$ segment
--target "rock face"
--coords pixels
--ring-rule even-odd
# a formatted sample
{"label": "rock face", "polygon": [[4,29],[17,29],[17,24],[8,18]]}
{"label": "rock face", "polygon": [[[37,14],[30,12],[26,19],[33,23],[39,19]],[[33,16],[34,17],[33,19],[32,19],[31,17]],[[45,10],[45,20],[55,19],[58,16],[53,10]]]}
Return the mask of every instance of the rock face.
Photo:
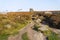
{"label": "rock face", "polygon": [[43,34],[43,33],[40,32],[36,32],[34,35],[34,40],[46,40],[46,38]]}
{"label": "rock face", "polygon": [[45,25],[47,23],[50,27],[58,29],[60,29],[60,11],[44,11],[40,12],[35,12],[34,16],[35,15],[38,15],[38,18],[41,16],[45,17],[44,18],[45,23],[44,21]]}
{"label": "rock face", "polygon": [[42,26],[38,29],[42,31],[48,30],[48,25],[44,25],[43,24],[39,25]]}

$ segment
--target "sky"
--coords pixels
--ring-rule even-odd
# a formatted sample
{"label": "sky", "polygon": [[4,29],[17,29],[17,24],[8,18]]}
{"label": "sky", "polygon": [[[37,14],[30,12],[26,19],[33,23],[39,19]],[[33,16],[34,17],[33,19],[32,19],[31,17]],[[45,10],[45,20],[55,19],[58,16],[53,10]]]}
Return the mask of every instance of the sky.
{"label": "sky", "polygon": [[[60,0],[0,0],[0,11],[8,11],[6,10],[11,11],[28,11],[30,9],[28,8],[33,8],[35,10],[60,10]],[[22,10],[19,10],[20,9]]]}

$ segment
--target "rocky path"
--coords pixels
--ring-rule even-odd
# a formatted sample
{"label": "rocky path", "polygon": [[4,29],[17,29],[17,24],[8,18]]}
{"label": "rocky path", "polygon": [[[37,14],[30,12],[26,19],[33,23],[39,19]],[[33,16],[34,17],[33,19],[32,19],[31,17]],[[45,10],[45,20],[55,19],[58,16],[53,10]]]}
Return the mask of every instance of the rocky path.
{"label": "rocky path", "polygon": [[27,33],[28,31],[28,36],[30,40],[46,40],[46,37],[42,34],[44,33],[38,32],[34,30],[30,27],[31,28],[26,29],[28,30]]}
{"label": "rocky path", "polygon": [[29,39],[30,40],[45,40],[45,36],[40,32],[38,32],[32,29],[32,28],[34,24],[34,22],[31,22],[31,23],[26,26],[26,27],[20,30],[19,29],[19,34],[18,34],[14,36],[11,36],[7,39],[10,40],[22,40],[21,36],[26,32],[27,32]]}

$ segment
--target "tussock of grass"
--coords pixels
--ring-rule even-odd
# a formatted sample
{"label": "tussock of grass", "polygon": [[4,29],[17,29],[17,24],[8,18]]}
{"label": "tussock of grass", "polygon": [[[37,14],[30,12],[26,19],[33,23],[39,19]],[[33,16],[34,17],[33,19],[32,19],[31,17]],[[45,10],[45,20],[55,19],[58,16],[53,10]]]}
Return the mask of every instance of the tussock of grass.
{"label": "tussock of grass", "polygon": [[60,39],[57,34],[49,30],[45,31],[44,30],[44,34],[48,37],[48,40],[59,40]]}
{"label": "tussock of grass", "polygon": [[28,35],[27,37],[27,32],[23,34],[22,37],[23,40],[29,40]]}

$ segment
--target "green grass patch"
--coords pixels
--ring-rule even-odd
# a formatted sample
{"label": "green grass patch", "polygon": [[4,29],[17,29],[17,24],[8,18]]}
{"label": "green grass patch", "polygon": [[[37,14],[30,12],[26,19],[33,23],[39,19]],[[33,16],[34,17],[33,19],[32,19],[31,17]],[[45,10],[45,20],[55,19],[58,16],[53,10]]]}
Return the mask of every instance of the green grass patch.
{"label": "green grass patch", "polygon": [[[19,24],[19,23],[17,23],[18,25],[17,28],[13,28],[13,27],[9,29],[4,29],[0,35],[0,40],[8,40],[9,35],[13,35],[13,36],[15,35],[18,34],[18,30],[19,30],[27,25],[27,23],[26,24]],[[8,34],[10,34],[8,35]]]}
{"label": "green grass patch", "polygon": [[44,34],[48,37],[48,40],[60,40],[60,39],[57,34],[49,30],[45,31],[44,30]]}
{"label": "green grass patch", "polygon": [[57,35],[58,34],[56,34],[52,32],[48,37],[49,40],[60,40]]}
{"label": "green grass patch", "polygon": [[23,34],[22,37],[23,40],[29,40],[27,33],[27,32]]}
{"label": "green grass patch", "polygon": [[0,40],[8,40],[9,35],[7,34],[0,34]]}

